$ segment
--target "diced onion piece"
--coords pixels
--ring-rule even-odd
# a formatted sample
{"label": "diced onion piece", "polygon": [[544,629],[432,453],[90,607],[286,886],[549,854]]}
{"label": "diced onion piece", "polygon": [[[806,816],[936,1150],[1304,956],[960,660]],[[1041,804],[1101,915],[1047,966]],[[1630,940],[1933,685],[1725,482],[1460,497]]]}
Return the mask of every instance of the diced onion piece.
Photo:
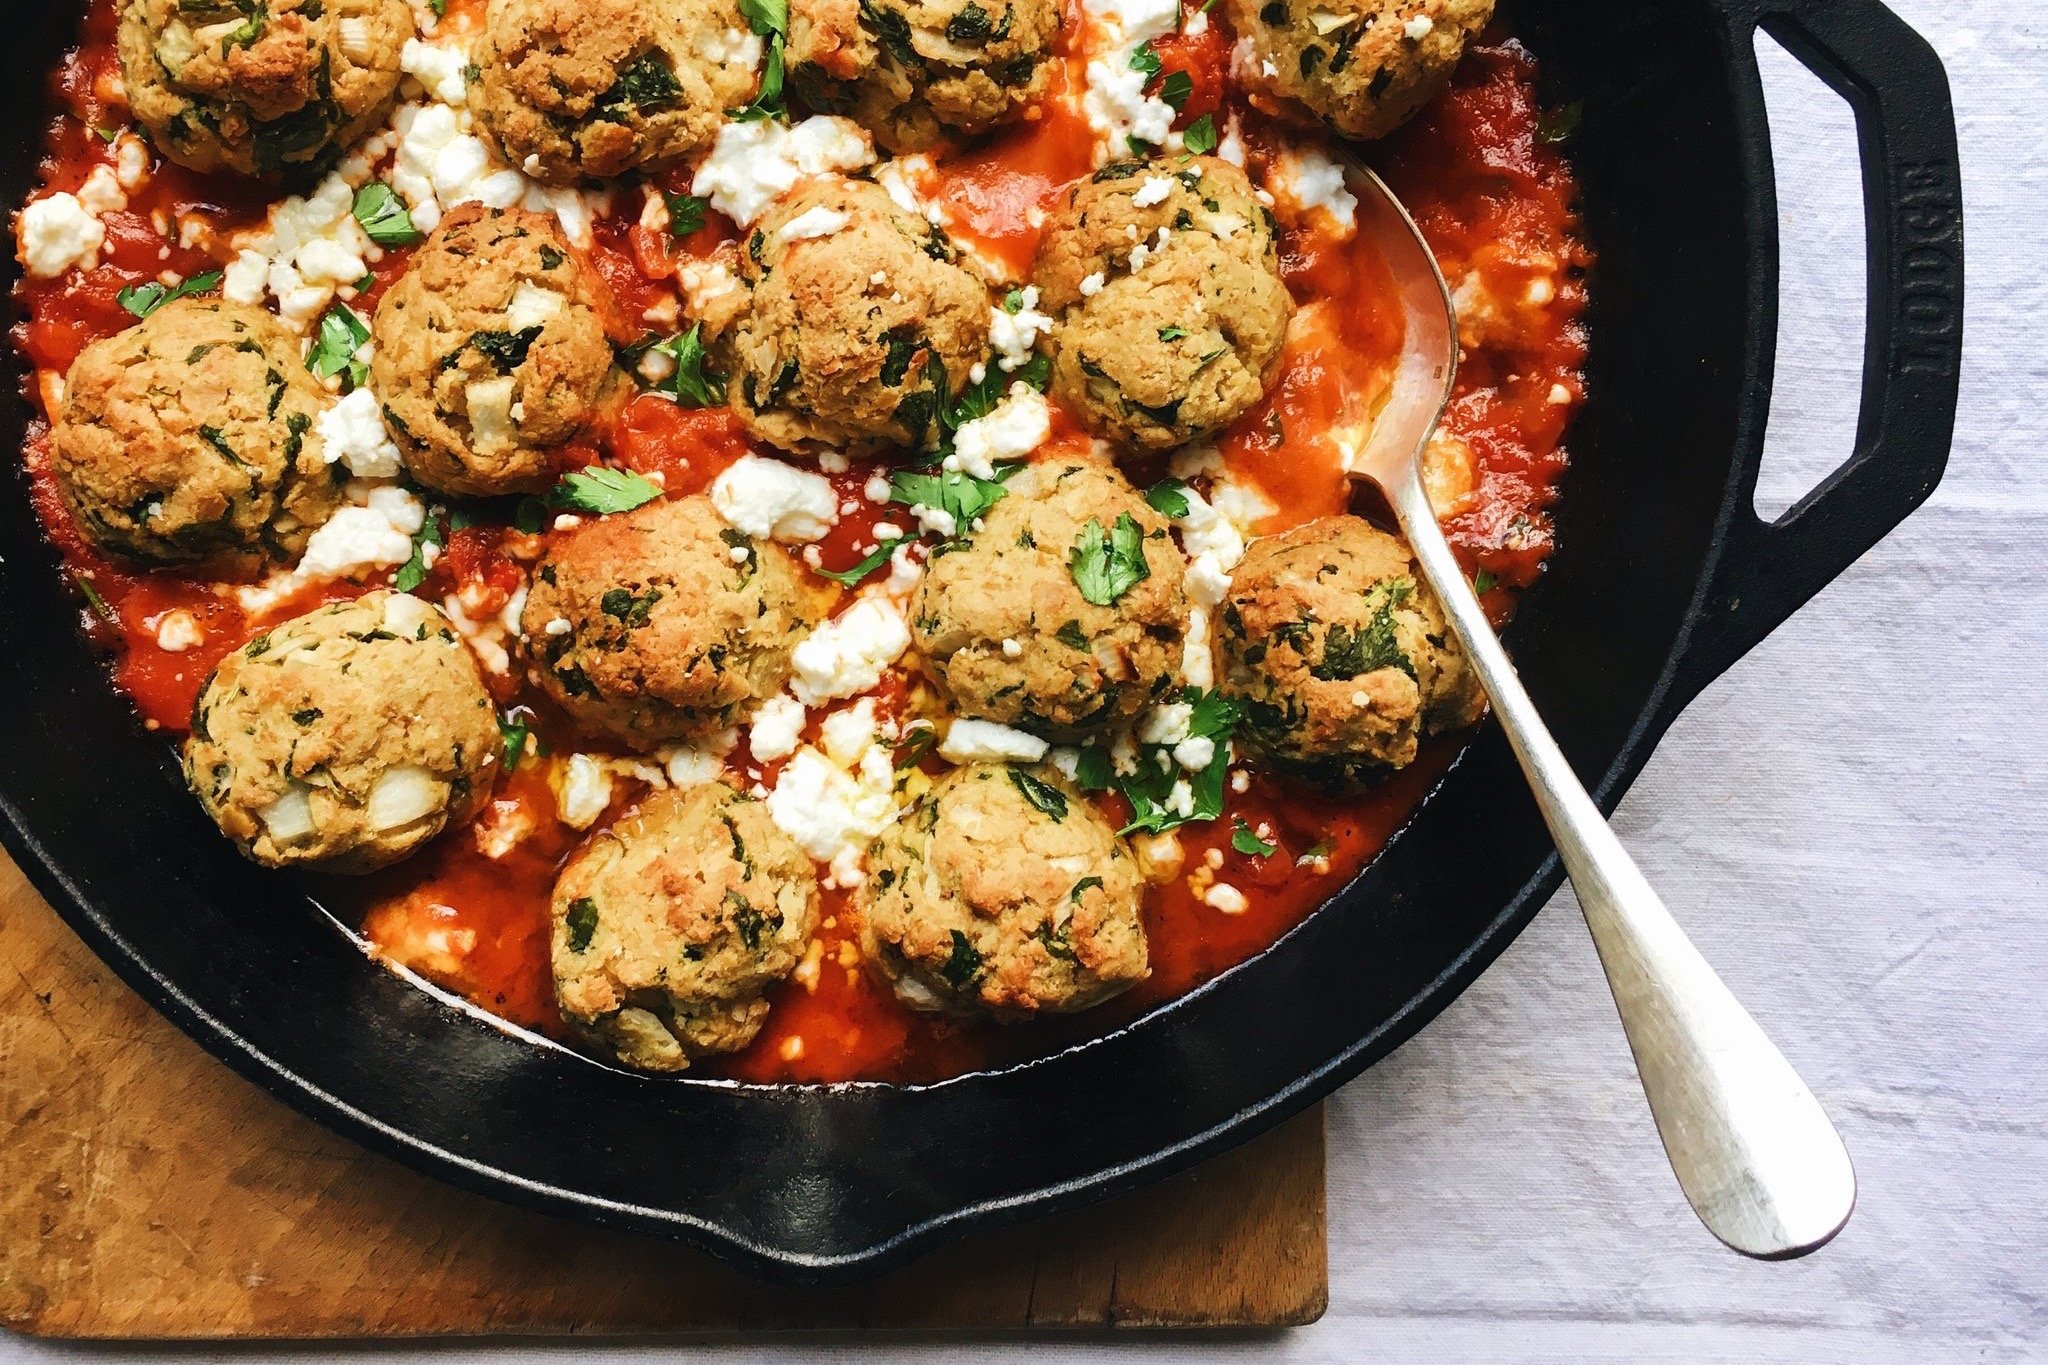
{"label": "diced onion piece", "polygon": [[308,789],[295,783],[285,794],[256,812],[271,838],[280,843],[296,842],[314,834],[315,826],[310,806]]}
{"label": "diced onion piece", "polygon": [[372,830],[379,832],[402,828],[437,812],[443,801],[443,785],[426,770],[415,765],[405,765],[386,770],[377,777],[370,792],[367,813]]}
{"label": "diced onion piece", "polygon": [[371,44],[370,24],[367,18],[360,16],[343,17],[338,24],[340,46],[344,54],[352,61],[358,64],[365,64],[371,61],[375,54]]}

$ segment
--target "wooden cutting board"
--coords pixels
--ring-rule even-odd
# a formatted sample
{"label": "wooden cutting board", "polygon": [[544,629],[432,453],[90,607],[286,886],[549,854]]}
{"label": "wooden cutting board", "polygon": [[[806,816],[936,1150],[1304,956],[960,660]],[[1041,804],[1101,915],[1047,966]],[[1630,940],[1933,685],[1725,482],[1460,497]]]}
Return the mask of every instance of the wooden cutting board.
{"label": "wooden cutting board", "polygon": [[330,1134],[218,1064],[121,985],[0,857],[0,1106],[0,1323],[19,1332],[74,1338],[312,1338],[519,1334],[686,1333],[788,1328],[1009,1329],[1295,1325],[1315,1320],[1327,1304],[1323,1128],[1320,1108],[1189,1174],[1089,1210],[961,1241],[875,1283],[840,1290],[791,1290],[758,1283],[684,1247],[528,1214],[440,1184]]}

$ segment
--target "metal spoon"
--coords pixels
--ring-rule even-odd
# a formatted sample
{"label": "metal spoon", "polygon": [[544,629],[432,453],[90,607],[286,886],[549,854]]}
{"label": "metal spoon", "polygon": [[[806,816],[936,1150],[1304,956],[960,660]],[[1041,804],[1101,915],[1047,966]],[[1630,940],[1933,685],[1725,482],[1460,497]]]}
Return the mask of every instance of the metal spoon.
{"label": "metal spoon", "polygon": [[1690,942],[1611,830],[1547,730],[1438,526],[1422,480],[1422,453],[1450,398],[1457,356],[1455,308],[1432,252],[1403,206],[1371,169],[1353,163],[1348,180],[1359,200],[1358,225],[1382,245],[1406,320],[1406,343],[1389,398],[1349,471],[1382,489],[1485,690],[1530,784],[1574,888],[1599,954],[1669,1160],[1692,1207],[1711,1232],[1739,1253],[1766,1259],[1794,1258],[1823,1246],[1845,1225],[1855,1202],[1855,1177],[1845,1146],[1810,1090]]}

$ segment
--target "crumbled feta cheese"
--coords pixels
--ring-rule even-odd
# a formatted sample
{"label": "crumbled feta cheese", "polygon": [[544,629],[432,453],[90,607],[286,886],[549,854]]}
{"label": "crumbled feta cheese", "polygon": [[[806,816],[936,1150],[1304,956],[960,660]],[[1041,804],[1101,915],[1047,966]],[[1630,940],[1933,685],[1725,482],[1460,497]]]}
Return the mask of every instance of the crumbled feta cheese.
{"label": "crumbled feta cheese", "polygon": [[1295,153],[1283,181],[1286,193],[1304,214],[1319,208],[1329,214],[1341,228],[1354,228],[1357,199],[1346,187],[1345,168],[1318,149],[1306,148]]}
{"label": "crumbled feta cheese", "polygon": [[1014,659],[1021,657],[1024,651],[1021,643],[1013,638],[1005,638],[1001,643],[1001,648],[1005,658]]}
{"label": "crumbled feta cheese", "polygon": [[411,534],[419,528],[417,523],[409,530],[401,530],[383,510],[370,506],[343,505],[310,538],[296,573],[304,578],[324,580],[357,577],[373,569],[403,564],[412,556]]}
{"label": "crumbled feta cheese", "polygon": [[1565,385],[1561,383],[1554,383],[1549,392],[1547,400],[1550,405],[1567,405],[1573,401],[1572,391]]}
{"label": "crumbled feta cheese", "polygon": [[466,103],[468,56],[457,46],[426,43],[417,38],[409,38],[401,49],[400,69],[415,78],[438,102],[458,106]]}
{"label": "crumbled feta cheese", "polygon": [[874,160],[867,134],[848,119],[817,115],[792,126],[771,120],[729,121],[721,127],[711,151],[697,169],[691,191],[709,199],[711,206],[743,226],[751,224],[770,204],[806,176],[860,169]]}
{"label": "crumbled feta cheese", "polygon": [[1434,30],[1434,21],[1427,15],[1419,14],[1406,21],[1404,25],[1404,34],[1409,40],[1418,42],[1427,37]]}
{"label": "crumbled feta cheese", "polygon": [[808,716],[803,704],[787,694],[779,694],[760,703],[751,721],[748,737],[749,750],[757,762],[771,762],[787,757],[797,749]]}
{"label": "crumbled feta cheese", "polygon": [[991,311],[990,344],[997,357],[1000,368],[1007,372],[1016,370],[1031,361],[1038,338],[1049,333],[1053,326],[1053,318],[1037,310],[1039,291],[1036,286],[1026,286],[1020,291],[1020,307],[1014,313],[1002,306]]}
{"label": "crumbled feta cheese", "polygon": [[75,267],[95,265],[106,236],[102,224],[84,208],[77,196],[60,192],[32,202],[20,212],[18,227],[18,258],[31,277],[53,278]]}
{"label": "crumbled feta cheese", "polygon": [[611,802],[613,787],[612,774],[601,761],[587,754],[575,753],[552,774],[558,819],[573,829],[586,830],[601,817]]}
{"label": "crumbled feta cheese", "polygon": [[113,168],[103,164],[94,167],[77,193],[78,202],[86,212],[96,217],[125,209],[128,205],[128,199]]}
{"label": "crumbled feta cheese", "polygon": [[820,744],[825,754],[836,764],[844,768],[853,768],[875,740],[878,732],[875,705],[873,698],[864,698],[854,705],[837,710],[826,716],[820,726]]}
{"label": "crumbled feta cheese", "polygon": [[758,68],[763,55],[763,46],[760,37],[749,31],[729,27],[722,30],[707,30],[699,35],[696,46],[698,55],[715,64],[738,66],[751,70]]}
{"label": "crumbled feta cheese", "polygon": [[1217,746],[1213,738],[1202,736],[1190,736],[1172,747],[1173,760],[1186,771],[1199,772],[1208,768],[1215,758]]}
{"label": "crumbled feta cheese", "polygon": [[400,452],[388,434],[378,402],[368,389],[356,389],[319,415],[315,428],[323,444],[324,456],[329,463],[342,463],[356,478],[395,478],[401,470]]}
{"label": "crumbled feta cheese", "polygon": [[949,539],[959,531],[957,520],[953,514],[939,507],[922,504],[915,504],[910,507],[911,514],[917,519],[922,530]]}
{"label": "crumbled feta cheese", "polygon": [[809,706],[834,698],[854,696],[874,688],[885,670],[909,647],[910,635],[901,605],[884,596],[864,596],[839,615],[819,625],[792,652],[792,692]]}
{"label": "crumbled feta cheese", "polygon": [[1198,604],[1191,604],[1183,646],[1182,677],[1187,685],[1198,688],[1207,688],[1214,685],[1214,665],[1209,636],[1209,610]]}
{"label": "crumbled feta cheese", "polygon": [[1037,762],[1045,756],[1049,747],[1045,740],[1005,725],[979,720],[963,718],[953,721],[938,749],[940,756],[953,763],[962,764],[977,762]]}
{"label": "crumbled feta cheese", "polygon": [[1163,202],[1171,193],[1174,181],[1168,176],[1146,176],[1142,181],[1140,187],[1131,197],[1131,205],[1136,208],[1147,208]]}
{"label": "crumbled feta cheese", "polygon": [[1206,33],[1209,25],[1207,7],[1197,10],[1185,18],[1182,30],[1188,37],[1198,37]]}
{"label": "crumbled feta cheese", "polygon": [[507,321],[511,330],[518,332],[542,326],[562,312],[568,300],[561,293],[521,280],[517,286],[506,308]]}
{"label": "crumbled feta cheese", "polygon": [[961,424],[955,433],[955,451],[946,461],[948,468],[957,469],[980,479],[993,479],[995,463],[1023,459],[1051,436],[1050,407],[1043,394],[1021,382],[1012,385],[1007,396],[986,415]]}
{"label": "crumbled feta cheese", "polygon": [[516,419],[513,410],[517,376],[500,374],[489,379],[469,382],[463,390],[470,427],[470,444],[481,452],[507,449],[517,443]]}
{"label": "crumbled feta cheese", "polygon": [[203,643],[205,636],[191,612],[183,609],[174,609],[163,614],[156,623],[156,639],[159,648],[167,652],[182,653]]}
{"label": "crumbled feta cheese", "polygon": [[769,814],[814,860],[829,863],[835,885],[859,881],[859,859],[867,844],[891,825],[897,816],[893,764],[886,749],[869,747],[852,773],[842,769],[817,749],[807,746],[797,750],[766,797]]}
{"label": "crumbled feta cheese", "polygon": [[268,262],[262,254],[245,248],[224,268],[222,290],[223,296],[230,301],[248,305],[260,305],[265,297],[268,269]]}
{"label": "crumbled feta cheese", "polygon": [[1085,7],[1091,17],[1120,35],[1123,45],[1128,48],[1174,29],[1180,21],[1180,0],[1085,0]]}
{"label": "crumbled feta cheese", "polygon": [[846,213],[821,205],[813,205],[781,227],[776,235],[781,241],[790,242],[828,237],[842,230],[850,220]]}
{"label": "crumbled feta cheese", "polygon": [[1091,297],[1101,291],[1105,287],[1106,279],[1104,272],[1097,271],[1090,274],[1081,280],[1078,287],[1080,294],[1085,297]]}
{"label": "crumbled feta cheese", "polygon": [[806,542],[820,540],[838,519],[838,498],[828,478],[801,470],[771,458],[747,454],[719,475],[710,489],[714,506],[729,524],[748,535],[788,542]]}
{"label": "crumbled feta cheese", "polygon": [[114,143],[116,180],[122,189],[131,193],[140,189],[148,183],[152,154],[146,141],[135,133],[123,131]]}
{"label": "crumbled feta cheese", "polygon": [[702,785],[718,780],[724,770],[724,756],[736,745],[736,731],[726,730],[694,741],[664,747],[656,753],[668,782],[679,789]]}
{"label": "crumbled feta cheese", "polygon": [[1161,99],[1144,93],[1150,76],[1132,68],[1126,51],[1090,61],[1086,67],[1087,87],[1082,100],[1083,112],[1098,134],[1100,145],[1121,156],[1132,138],[1157,145],[1165,145],[1177,112]]}
{"label": "crumbled feta cheese", "polygon": [[1241,914],[1249,908],[1249,902],[1242,892],[1228,883],[1216,882],[1207,888],[1203,895],[1204,903],[1224,914]]}
{"label": "crumbled feta cheese", "polygon": [[1240,122],[1236,115],[1231,115],[1225,132],[1217,147],[1216,154],[1220,159],[1242,168],[1246,163],[1245,148],[1242,138]]}

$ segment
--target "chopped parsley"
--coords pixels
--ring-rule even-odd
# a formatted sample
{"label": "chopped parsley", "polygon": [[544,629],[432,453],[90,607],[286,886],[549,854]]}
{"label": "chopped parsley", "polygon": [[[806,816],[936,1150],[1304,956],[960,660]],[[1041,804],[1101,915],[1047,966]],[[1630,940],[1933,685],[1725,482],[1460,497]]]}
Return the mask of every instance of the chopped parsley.
{"label": "chopped parsley", "polygon": [[568,945],[571,951],[581,953],[588,949],[598,924],[599,915],[594,900],[588,897],[579,897],[570,901],[566,910],[565,919],[569,934]]}
{"label": "chopped parsley", "polygon": [[594,464],[583,470],[569,473],[547,496],[546,505],[558,510],[601,515],[627,512],[662,497],[662,488],[638,473]]}
{"label": "chopped parsley", "polygon": [[974,521],[1005,496],[1004,482],[1022,466],[1012,464],[997,468],[995,480],[984,480],[958,471],[928,472],[901,470],[891,475],[890,502],[911,507],[923,506],[943,512],[953,521],[956,535],[970,532]]}
{"label": "chopped parsley", "polygon": [[1492,572],[1483,569],[1478,571],[1473,580],[1474,592],[1482,595],[1493,590],[1498,584],[1498,579]]}
{"label": "chopped parsley", "polygon": [[369,182],[356,192],[352,209],[353,215],[371,241],[382,247],[402,247],[415,244],[423,238],[404,203],[390,187],[382,182]]}
{"label": "chopped parsley", "polygon": [[370,327],[348,305],[337,303],[320,320],[313,345],[307,357],[307,368],[317,377],[323,380],[341,376],[343,393],[351,392],[366,383],[368,374],[367,364],[358,358],[358,353],[371,337]]}
{"label": "chopped parsley", "polygon": [[957,989],[963,989],[971,983],[980,972],[983,960],[982,955],[959,929],[951,930],[951,950],[948,960],[941,969],[941,974],[948,983]]}
{"label": "chopped parsley", "polygon": [[1129,67],[1144,74],[1149,77],[1158,75],[1162,69],[1162,60],[1148,39],[1131,52],[1129,59]]}
{"label": "chopped parsley", "polygon": [[1055,787],[1019,768],[1012,767],[1008,770],[1011,781],[1029,804],[1056,821],[1063,821],[1068,813],[1067,797]]}
{"label": "chopped parsley", "polygon": [[1184,480],[1170,477],[1148,489],[1144,496],[1149,505],[1167,517],[1177,520],[1187,518],[1191,509],[1187,494],[1188,486]]}
{"label": "chopped parsley", "polygon": [[525,361],[532,346],[538,339],[543,329],[538,325],[515,332],[476,332],[470,336],[469,345],[488,359],[501,375],[511,374]]}
{"label": "chopped parsley", "polygon": [[530,713],[525,713],[522,708],[500,718],[499,722],[502,744],[502,769],[508,774],[516,771],[525,754],[527,741],[531,732]]}
{"label": "chopped parsley", "polygon": [[1175,111],[1179,111],[1191,96],[1193,88],[1192,79],[1188,72],[1177,70],[1167,74],[1162,82],[1159,94],[1159,98]]}
{"label": "chopped parsley", "polygon": [[1183,132],[1184,145],[1189,154],[1204,155],[1214,151],[1220,142],[1212,114],[1204,114],[1191,122]]}
{"label": "chopped parsley", "polygon": [[905,732],[894,747],[894,768],[899,771],[914,767],[936,746],[939,737],[936,728],[929,725],[921,725]]}
{"label": "chopped parsley", "polygon": [[1069,554],[1069,569],[1084,599],[1095,606],[1109,606],[1151,573],[1144,553],[1142,529],[1128,513],[1121,513],[1112,528],[1106,532],[1098,519],[1090,517]]}
{"label": "chopped parsley", "polygon": [[1131,805],[1132,819],[1120,833],[1163,833],[1188,823],[1214,821],[1223,813],[1228,745],[1240,718],[1239,706],[1217,692],[1187,688],[1180,699],[1192,707],[1187,736],[1213,740],[1216,754],[1204,769],[1184,776],[1172,758],[1169,746],[1144,746],[1131,773],[1116,773],[1106,753],[1095,747],[1084,749],[1077,779],[1094,790],[1117,789]]}
{"label": "chopped parsley", "polygon": [[210,293],[220,286],[224,272],[216,270],[195,275],[174,286],[167,286],[154,281],[126,287],[119,291],[115,299],[121,307],[139,319],[145,319],[163,305],[177,299]]}
{"label": "chopped parsley", "polygon": [[440,509],[432,508],[426,514],[419,529],[413,534],[411,556],[395,573],[392,582],[393,588],[401,592],[412,592],[425,580],[431,567],[428,547],[432,546],[437,551],[445,546],[445,537],[442,525]]}
{"label": "chopped parsley", "polygon": [[828,570],[820,568],[815,572],[848,588],[856,586],[890,560],[898,541],[886,541],[880,543],[856,563],[845,570]]}
{"label": "chopped parsley", "polygon": [[705,223],[708,199],[690,194],[679,194],[663,191],[662,195],[670,216],[670,231],[672,238],[681,239],[701,230]]}
{"label": "chopped parsley", "polygon": [[625,113],[664,108],[682,97],[682,88],[662,52],[651,49],[620,70],[619,79],[594,103],[592,116],[608,122],[623,122]]}
{"label": "chopped parsley", "polygon": [[1232,847],[1240,854],[1255,857],[1270,857],[1277,849],[1277,843],[1263,839],[1239,816],[1235,821],[1231,839]]}
{"label": "chopped parsley", "polygon": [[726,400],[725,377],[707,367],[707,355],[702,340],[702,325],[698,324],[689,330],[647,348],[674,361],[674,373],[653,386],[651,390],[671,397],[684,408],[720,407]]}
{"label": "chopped parsley", "polygon": [[776,117],[783,112],[783,93],[785,81],[785,49],[788,33],[788,0],[739,0],[739,6],[753,33],[763,39],[766,48],[760,85],[754,100],[743,108],[729,112],[735,120],[752,121]]}

